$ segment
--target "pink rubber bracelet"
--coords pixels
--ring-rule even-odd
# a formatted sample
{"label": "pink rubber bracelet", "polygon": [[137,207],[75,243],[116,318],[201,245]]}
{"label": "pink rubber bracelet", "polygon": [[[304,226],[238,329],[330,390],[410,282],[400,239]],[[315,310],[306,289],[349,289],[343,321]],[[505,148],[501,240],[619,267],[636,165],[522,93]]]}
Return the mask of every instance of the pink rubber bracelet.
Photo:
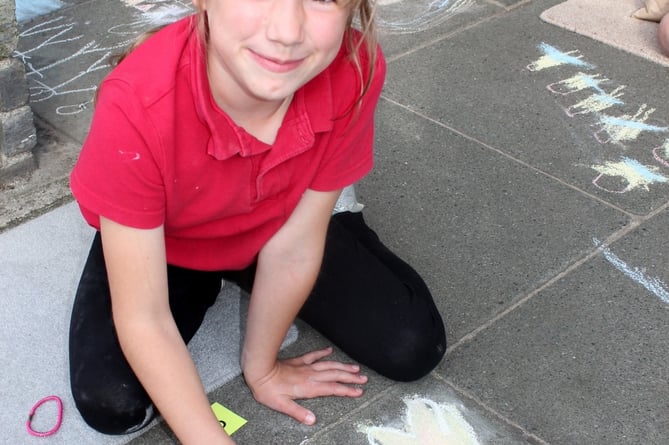
{"label": "pink rubber bracelet", "polygon": [[[50,436],[56,433],[60,427],[62,422],[63,411],[63,407],[62,400],[58,396],[52,395],[53,396],[48,396],[38,401],[32,408],[29,414],[28,419],[26,423],[26,428],[29,434],[38,437],[45,437]],[[56,402],[58,406],[58,410],[56,424],[51,430],[44,432],[37,431],[33,429],[31,423],[37,409],[42,405],[47,402],[52,400]]]}

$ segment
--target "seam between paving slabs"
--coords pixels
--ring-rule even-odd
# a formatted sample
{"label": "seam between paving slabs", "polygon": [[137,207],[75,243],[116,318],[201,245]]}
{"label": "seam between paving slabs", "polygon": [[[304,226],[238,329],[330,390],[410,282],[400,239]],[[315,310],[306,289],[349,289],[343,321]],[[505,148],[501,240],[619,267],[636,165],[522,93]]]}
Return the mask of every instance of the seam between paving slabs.
{"label": "seam between paving slabs", "polygon": [[528,431],[520,425],[504,416],[486,404],[471,393],[461,388],[446,378],[443,377],[437,373],[433,372],[434,377],[443,382],[459,394],[479,406],[484,410],[492,415],[500,421],[521,433],[524,439],[537,445],[550,445],[550,443],[535,434]]}
{"label": "seam between paving slabs", "polygon": [[446,356],[450,355],[462,346],[472,341],[477,335],[520,307],[537,295],[562,279],[584,264],[601,254],[604,250],[609,248],[612,244],[619,240],[656,216],[669,208],[669,202],[666,203],[644,217],[636,217],[631,220],[629,224],[614,232],[592,250],[573,262],[564,269],[545,282],[498,313],[448,347],[446,352]]}

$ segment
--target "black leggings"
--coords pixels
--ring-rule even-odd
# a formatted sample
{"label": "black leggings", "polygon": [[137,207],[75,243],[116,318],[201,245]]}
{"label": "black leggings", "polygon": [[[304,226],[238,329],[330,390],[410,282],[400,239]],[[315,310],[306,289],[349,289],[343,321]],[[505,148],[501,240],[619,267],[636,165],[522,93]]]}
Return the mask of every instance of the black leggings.
{"label": "black leggings", "polygon": [[[411,381],[426,375],[439,363],[447,347],[443,323],[427,287],[417,272],[387,249],[372,230],[366,225],[360,213],[343,212],[333,216],[329,226],[322,268],[313,290],[298,316],[325,336],[354,360],[389,378],[400,381]],[[79,284],[71,318],[69,347],[71,388],[75,402],[85,421],[96,430],[109,434],[126,434],[142,428],[154,417],[152,402],[125,359],[117,339],[112,319],[111,302],[100,237],[97,233]],[[187,344],[201,325],[206,311],[215,301],[224,280],[234,282],[247,292],[251,290],[255,273],[255,264],[241,271],[208,272],[191,270],[168,265],[168,280],[170,308],[183,339]]]}

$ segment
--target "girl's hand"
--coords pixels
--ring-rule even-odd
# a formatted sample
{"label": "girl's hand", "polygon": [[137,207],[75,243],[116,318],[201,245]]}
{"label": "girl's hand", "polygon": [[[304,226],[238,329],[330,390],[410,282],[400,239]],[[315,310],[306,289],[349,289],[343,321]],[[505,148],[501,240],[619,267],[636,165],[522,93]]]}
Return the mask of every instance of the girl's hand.
{"label": "girl's hand", "polygon": [[295,358],[277,361],[268,374],[261,376],[252,376],[245,370],[244,374],[248,385],[257,401],[275,410],[285,414],[307,425],[312,425],[317,421],[314,413],[296,403],[294,399],[306,399],[327,396],[360,397],[363,393],[362,389],[350,385],[359,385],[367,382],[367,377],[359,374],[360,369],[358,365],[347,364],[334,361],[320,361],[332,353],[332,347],[311,352]]}

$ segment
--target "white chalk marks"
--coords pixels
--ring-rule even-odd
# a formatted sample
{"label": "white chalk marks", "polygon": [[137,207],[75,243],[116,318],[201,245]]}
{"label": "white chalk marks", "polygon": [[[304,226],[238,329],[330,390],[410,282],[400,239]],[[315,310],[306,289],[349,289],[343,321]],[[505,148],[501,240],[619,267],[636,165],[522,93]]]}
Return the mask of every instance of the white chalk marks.
{"label": "white chalk marks", "polygon": [[[666,285],[663,281],[656,277],[650,277],[646,275],[645,271],[636,267],[631,267],[624,261],[607,248],[602,248],[601,250],[604,258],[618,270],[631,279],[641,285],[656,296],[665,303],[669,304],[669,291],[666,290]],[[601,243],[595,238],[593,238],[593,244],[598,247]]]}
{"label": "white chalk marks", "polygon": [[[95,73],[105,70],[109,67],[107,61],[111,54],[127,45],[127,41],[109,45],[101,45],[94,40],[83,42],[83,35],[75,31],[76,23],[62,16],[36,24],[20,33],[20,37],[25,39],[39,36],[33,46],[16,51],[14,55],[22,60],[26,67],[31,103],[36,104],[56,97],[80,95],[87,92],[86,99],[78,103],[59,106],[56,111],[59,114],[77,114],[86,109],[92,102],[91,98],[101,75],[95,77],[95,81],[86,82]],[[53,60],[46,59],[38,55],[57,51],[65,46],[78,48],[63,58]],[[75,64],[74,72],[66,68]]]}
{"label": "white chalk marks", "polygon": [[474,5],[474,0],[378,0],[376,18],[379,29],[385,34],[403,34],[423,31],[443,23],[453,16],[470,8]]}
{"label": "white chalk marks", "polygon": [[[593,165],[592,168],[600,174],[591,182],[598,188],[613,193],[624,193],[634,189],[641,188],[647,191],[649,190],[649,185],[653,183],[662,183],[667,182],[667,178],[658,172],[659,168],[652,166],[646,166],[633,159],[627,157],[623,157],[618,161],[608,161],[600,165]],[[606,176],[623,178],[625,184],[624,188],[616,190],[601,184],[602,179]]]}
{"label": "white chalk marks", "polygon": [[403,429],[384,426],[361,427],[360,431],[366,434],[370,445],[479,445],[479,441],[473,427],[469,424],[460,411],[454,404],[440,404],[428,399],[416,397],[404,400],[407,408],[405,416]]}
{"label": "white chalk marks", "polygon": [[[547,88],[553,95],[570,98],[574,96],[574,102],[563,110],[571,118],[590,118],[594,139],[600,144],[608,148],[608,154],[612,159],[596,162],[589,166],[597,174],[591,182],[596,188],[611,193],[621,194],[636,190],[650,191],[650,185],[668,183],[669,179],[661,170],[669,167],[669,126],[650,122],[656,109],[644,104],[631,106],[633,111],[626,112],[619,109],[630,107],[623,99],[626,85],[611,85],[612,81],[598,73],[588,74],[583,72],[597,68],[591,63],[587,62],[578,50],[563,51],[546,43],[538,45],[541,56],[526,66],[529,71],[535,72],[558,67],[574,68],[578,71],[567,78],[548,84]],[[639,145],[642,135],[646,138],[661,138],[653,146],[652,152],[654,160],[659,165],[649,165],[640,161],[630,152],[634,145]]]}
{"label": "white chalk marks", "polygon": [[126,16],[128,22],[110,23],[108,17],[102,16],[99,23],[86,22],[82,23],[66,15],[67,9],[59,11],[60,16],[54,16],[28,24],[20,33],[20,47],[13,55],[22,60],[26,67],[31,103],[39,107],[44,103],[61,116],[70,116],[77,115],[91,108],[95,91],[99,83],[110,68],[108,61],[110,56],[121,51],[140,33],[155,26],[176,20],[192,11],[189,0],[119,0],[131,10]]}
{"label": "white chalk marks", "polygon": [[136,23],[148,24],[154,26],[159,26],[173,22],[186,15],[193,12],[192,3],[188,0],[120,0],[126,5],[142,12],[142,18]]}

